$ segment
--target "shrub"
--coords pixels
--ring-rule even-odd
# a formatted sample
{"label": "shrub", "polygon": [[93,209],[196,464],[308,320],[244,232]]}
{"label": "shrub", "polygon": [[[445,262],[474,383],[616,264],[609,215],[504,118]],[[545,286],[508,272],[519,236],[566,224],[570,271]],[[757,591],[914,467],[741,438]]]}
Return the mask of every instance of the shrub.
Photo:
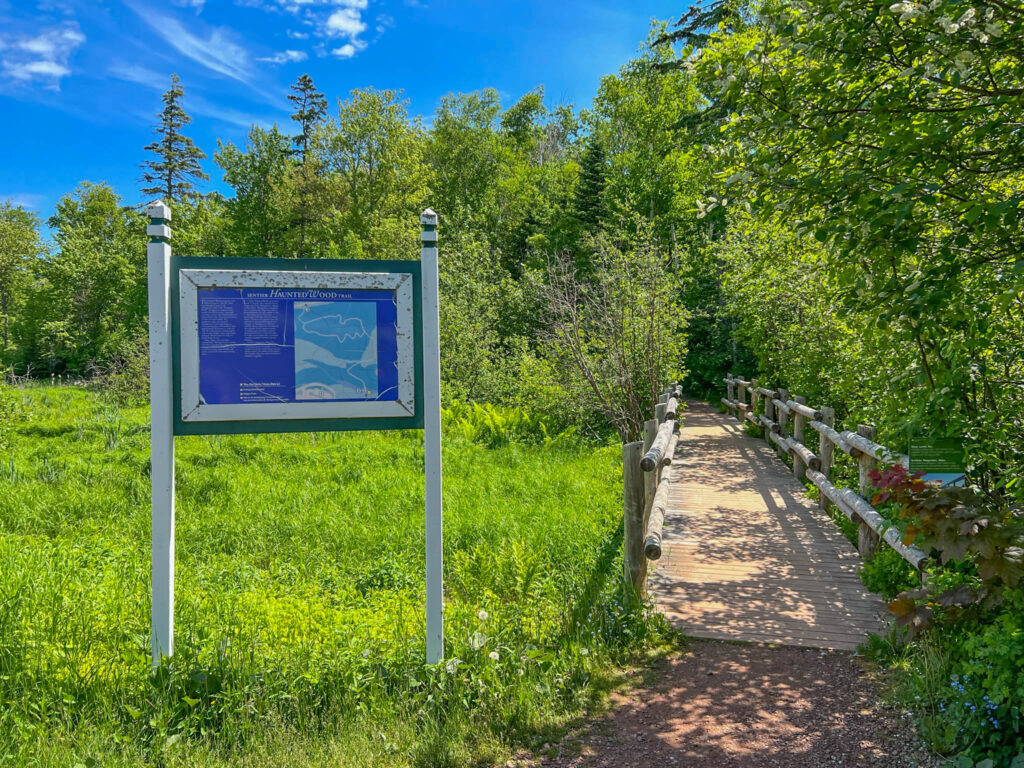
{"label": "shrub", "polygon": [[918,572],[897,552],[885,545],[872,557],[863,563],[860,570],[860,576],[864,585],[869,591],[879,594],[886,600],[892,600],[902,591],[916,587],[918,582]]}
{"label": "shrub", "polygon": [[958,644],[958,659],[951,685],[953,692],[948,703],[941,706],[958,743],[964,747],[972,757],[993,759],[997,765],[1007,764],[1016,756],[1024,753],[1024,632],[1024,590],[1007,590],[1004,596],[1003,607],[990,622]]}

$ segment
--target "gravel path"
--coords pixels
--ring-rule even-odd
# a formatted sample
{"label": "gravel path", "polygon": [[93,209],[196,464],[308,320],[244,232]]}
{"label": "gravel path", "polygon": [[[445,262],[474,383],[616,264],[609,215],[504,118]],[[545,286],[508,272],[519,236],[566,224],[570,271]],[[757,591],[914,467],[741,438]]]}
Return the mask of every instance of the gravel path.
{"label": "gravel path", "polygon": [[649,768],[660,766],[714,768],[820,768],[824,766],[924,767],[936,764],[918,745],[910,718],[879,706],[875,684],[868,678],[857,657],[845,652],[695,640],[686,652],[661,664],[653,673],[654,684],[615,696],[609,713],[534,759],[509,763],[554,768]]}

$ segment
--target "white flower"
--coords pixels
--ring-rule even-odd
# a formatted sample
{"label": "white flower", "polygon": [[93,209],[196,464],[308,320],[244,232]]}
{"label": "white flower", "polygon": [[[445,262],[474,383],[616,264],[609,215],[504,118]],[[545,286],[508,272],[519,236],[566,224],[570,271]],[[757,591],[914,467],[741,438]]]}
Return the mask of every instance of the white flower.
{"label": "white flower", "polygon": [[361,654],[364,659],[369,657],[371,653],[372,652],[368,649],[364,649]]}
{"label": "white flower", "polygon": [[486,610],[481,609],[477,614],[478,618],[481,622],[488,620],[488,614]]}
{"label": "white flower", "polygon": [[478,650],[486,644],[487,639],[485,635],[479,632],[474,632],[470,639],[470,645],[473,650]]}
{"label": "white flower", "polygon": [[938,18],[936,22],[943,31],[948,34],[955,34],[959,29],[959,25],[946,16]]}
{"label": "white flower", "polygon": [[958,24],[962,25],[970,23],[974,19],[976,12],[974,8],[969,8],[963,14],[958,21]]}
{"label": "white flower", "polygon": [[589,655],[589,651],[587,648],[583,648],[579,651],[582,656],[586,656]]}
{"label": "white flower", "polygon": [[497,651],[491,651],[488,655],[491,660],[495,662],[499,661],[499,655]]}

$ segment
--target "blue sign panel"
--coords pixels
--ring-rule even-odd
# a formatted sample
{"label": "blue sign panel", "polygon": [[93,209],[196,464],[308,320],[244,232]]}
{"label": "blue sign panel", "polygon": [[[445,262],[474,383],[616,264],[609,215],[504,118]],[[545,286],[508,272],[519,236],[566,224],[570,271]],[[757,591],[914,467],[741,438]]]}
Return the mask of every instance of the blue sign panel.
{"label": "blue sign panel", "polygon": [[397,310],[393,291],[381,290],[290,289],[215,287],[198,290],[199,392],[202,403],[211,405],[279,402],[294,403],[322,401],[353,402],[398,400]]}

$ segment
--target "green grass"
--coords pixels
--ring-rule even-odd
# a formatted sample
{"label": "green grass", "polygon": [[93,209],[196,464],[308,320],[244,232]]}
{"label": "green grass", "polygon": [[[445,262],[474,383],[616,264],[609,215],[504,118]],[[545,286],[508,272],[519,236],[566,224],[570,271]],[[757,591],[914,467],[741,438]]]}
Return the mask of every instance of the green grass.
{"label": "green grass", "polygon": [[95,392],[59,387],[21,390],[18,418],[0,461],[0,765],[459,765],[500,759],[518,746],[542,743],[594,700],[611,667],[660,640],[661,626],[621,601],[621,470],[618,449],[559,439],[489,448],[466,439],[472,430],[448,429],[445,446],[446,665],[424,667],[422,439],[418,432],[312,434],[178,438],[177,445],[176,655],[154,675],[149,668],[150,526],[146,409],[117,409]]}

